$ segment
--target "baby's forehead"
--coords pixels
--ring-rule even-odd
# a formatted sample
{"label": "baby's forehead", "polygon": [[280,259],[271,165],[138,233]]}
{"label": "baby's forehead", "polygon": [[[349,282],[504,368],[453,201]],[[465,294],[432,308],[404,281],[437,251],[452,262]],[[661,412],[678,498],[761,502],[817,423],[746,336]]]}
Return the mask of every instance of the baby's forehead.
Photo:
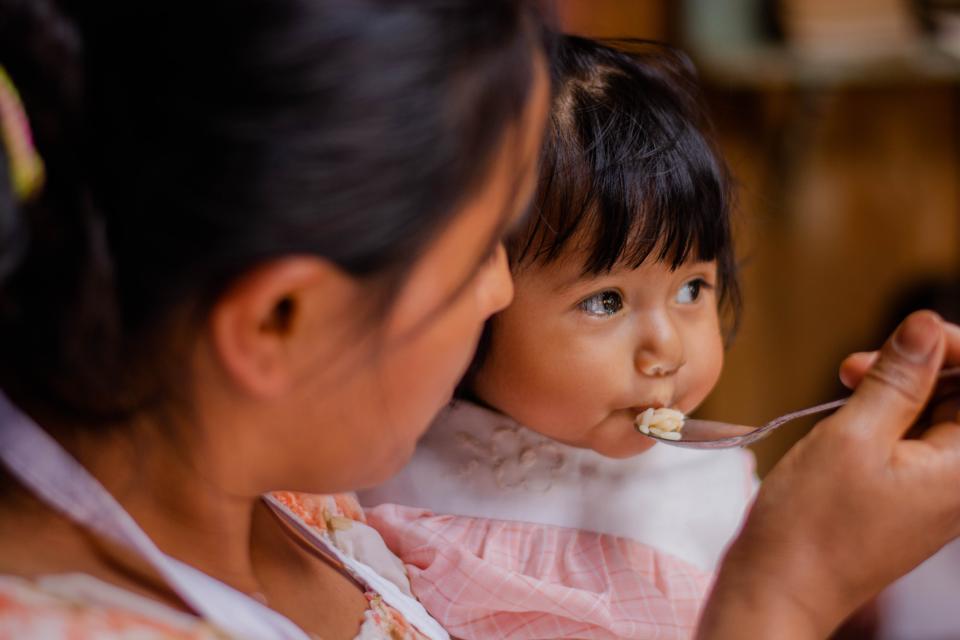
{"label": "baby's forehead", "polygon": [[566,249],[558,255],[550,259],[543,258],[526,260],[513,266],[513,278],[519,282],[536,282],[557,290],[563,290],[576,283],[595,278],[600,274],[587,273],[586,268],[589,256],[588,252],[584,250],[579,251]]}

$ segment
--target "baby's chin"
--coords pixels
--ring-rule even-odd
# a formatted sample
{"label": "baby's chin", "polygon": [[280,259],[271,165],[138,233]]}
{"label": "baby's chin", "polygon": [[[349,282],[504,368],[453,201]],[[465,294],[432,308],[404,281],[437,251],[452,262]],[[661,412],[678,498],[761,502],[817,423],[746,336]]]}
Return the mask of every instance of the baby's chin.
{"label": "baby's chin", "polygon": [[644,453],[652,448],[656,442],[640,433],[636,428],[633,417],[626,416],[622,412],[618,412],[588,430],[578,446],[590,449],[606,457],[618,459],[630,458]]}
{"label": "baby's chin", "polygon": [[525,420],[517,420],[528,428],[556,441],[573,446],[594,451],[606,457],[617,459],[630,458],[646,452],[655,445],[656,441],[640,433],[635,424],[636,415],[629,410],[625,409],[604,415],[594,416],[596,422],[585,420],[579,424],[593,424],[585,428],[576,424],[562,422],[556,414],[548,416],[530,416]]}
{"label": "baby's chin", "polygon": [[633,457],[644,453],[652,448],[657,442],[637,432],[635,439],[624,439],[619,442],[612,442],[602,441],[590,443],[589,448],[606,457],[617,459],[623,459]]}

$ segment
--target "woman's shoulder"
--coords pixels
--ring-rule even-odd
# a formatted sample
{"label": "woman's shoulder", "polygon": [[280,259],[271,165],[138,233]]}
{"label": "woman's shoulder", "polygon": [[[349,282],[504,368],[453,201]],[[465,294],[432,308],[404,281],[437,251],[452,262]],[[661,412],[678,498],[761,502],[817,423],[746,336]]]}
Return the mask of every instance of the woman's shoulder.
{"label": "woman's shoulder", "polygon": [[[80,640],[118,640],[132,638],[147,640],[224,640],[224,634],[198,618],[166,607],[83,574],[66,574],[35,580],[14,576],[0,576],[0,638],[40,638]],[[379,595],[367,592],[368,608],[356,640],[381,640],[385,638],[401,638],[405,640],[421,640],[425,639],[398,611],[385,603]]]}
{"label": "woman's shoulder", "polygon": [[69,638],[73,640],[100,639],[110,640],[123,638],[203,640],[221,638],[222,634],[199,618],[183,613],[83,574],[66,574],[33,579],[14,576],[0,576],[0,637],[18,637]]}

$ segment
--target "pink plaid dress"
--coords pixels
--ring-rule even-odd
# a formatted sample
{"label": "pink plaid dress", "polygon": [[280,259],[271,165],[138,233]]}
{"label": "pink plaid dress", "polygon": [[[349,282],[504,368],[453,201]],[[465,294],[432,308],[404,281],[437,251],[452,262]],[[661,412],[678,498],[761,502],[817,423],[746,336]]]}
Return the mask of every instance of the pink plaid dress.
{"label": "pink plaid dress", "polygon": [[386,485],[360,495],[368,520],[405,564],[414,594],[454,638],[690,638],[721,554],[739,526],[756,488],[752,457],[744,451],[694,452],[659,446],[634,459],[612,460],[590,451],[561,445],[523,428],[504,416],[467,403],[457,403],[431,428],[408,467]]}

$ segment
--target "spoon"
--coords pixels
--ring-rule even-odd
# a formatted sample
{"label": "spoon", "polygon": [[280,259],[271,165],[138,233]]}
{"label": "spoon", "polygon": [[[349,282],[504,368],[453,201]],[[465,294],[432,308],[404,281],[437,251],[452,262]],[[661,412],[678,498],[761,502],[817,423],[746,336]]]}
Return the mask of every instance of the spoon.
{"label": "spoon", "polygon": [[[756,427],[713,421],[693,419],[686,420],[677,440],[658,437],[654,434],[644,434],[664,444],[683,448],[704,449],[723,449],[747,446],[767,436],[775,430],[794,420],[807,416],[834,410],[846,404],[849,398],[844,398],[786,414],[772,420],[760,427]],[[928,408],[953,395],[960,393],[960,366],[940,371],[937,385],[928,404]]]}

